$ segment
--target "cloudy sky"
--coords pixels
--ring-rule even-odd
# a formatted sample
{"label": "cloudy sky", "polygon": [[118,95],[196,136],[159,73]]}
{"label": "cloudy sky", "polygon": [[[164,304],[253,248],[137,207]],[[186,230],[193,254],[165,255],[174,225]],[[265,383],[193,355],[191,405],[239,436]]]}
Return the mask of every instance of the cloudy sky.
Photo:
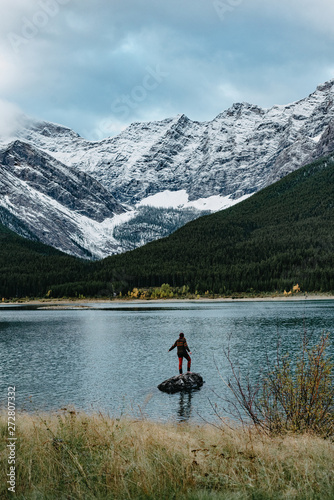
{"label": "cloudy sky", "polygon": [[236,102],[245,101],[269,107],[275,104],[286,104],[304,97],[314,91],[317,85],[334,77],[334,0],[49,0],[0,0],[0,134],[12,126],[20,112],[33,117],[66,125],[86,138],[97,139],[116,134],[133,121],[157,120],[183,113],[195,120],[210,120]]}

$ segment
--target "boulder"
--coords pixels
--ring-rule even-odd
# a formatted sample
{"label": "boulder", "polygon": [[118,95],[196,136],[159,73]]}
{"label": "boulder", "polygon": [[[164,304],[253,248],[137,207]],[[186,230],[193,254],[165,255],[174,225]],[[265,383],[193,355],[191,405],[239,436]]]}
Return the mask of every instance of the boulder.
{"label": "boulder", "polygon": [[189,391],[198,389],[202,386],[204,382],[202,376],[197,373],[184,373],[186,374],[181,374],[168,379],[158,385],[158,389],[162,391],[168,393],[174,393],[182,391]]}

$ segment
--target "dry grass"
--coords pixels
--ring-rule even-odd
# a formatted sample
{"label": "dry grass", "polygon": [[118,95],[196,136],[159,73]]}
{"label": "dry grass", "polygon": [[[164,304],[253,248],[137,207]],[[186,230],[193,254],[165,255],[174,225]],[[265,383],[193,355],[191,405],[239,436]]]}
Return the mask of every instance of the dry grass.
{"label": "dry grass", "polygon": [[[163,424],[125,419],[119,420],[99,415],[64,412],[60,414],[41,416],[22,414],[17,414],[17,485],[15,498],[22,499],[154,499],[201,500],[232,499],[334,499],[334,447],[331,441],[308,435],[289,435],[271,438],[251,430],[232,430],[227,427],[222,430],[209,426]],[[6,474],[8,470],[6,445],[7,427],[6,415],[2,415],[1,420],[1,481],[0,498],[7,498]]]}

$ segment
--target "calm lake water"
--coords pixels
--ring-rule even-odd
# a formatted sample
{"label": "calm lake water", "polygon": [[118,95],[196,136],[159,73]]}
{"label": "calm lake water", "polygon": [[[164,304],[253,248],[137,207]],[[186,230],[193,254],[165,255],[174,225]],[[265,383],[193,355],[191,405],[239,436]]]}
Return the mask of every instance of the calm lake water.
{"label": "calm lake water", "polygon": [[[244,372],[248,371],[253,378],[257,378],[268,357],[274,359],[278,333],[284,348],[292,352],[298,347],[305,328],[314,341],[324,331],[334,331],[334,300],[311,301],[304,299],[300,301],[250,302],[176,302],[133,304],[90,304],[88,308],[65,310],[0,306],[1,407],[6,404],[7,385],[16,385],[18,407],[29,411],[56,410],[69,405],[90,412],[99,410],[114,416],[129,414],[133,416],[144,415],[151,419],[164,421],[171,420],[213,421],[215,417],[211,404],[223,405],[218,395],[224,396],[228,391],[220,377],[227,378],[230,372],[222,350],[230,344],[231,355]],[[180,331],[184,332],[192,353],[192,370],[201,374],[206,382],[201,390],[193,393],[168,395],[160,392],[156,387],[160,382],[178,373],[178,359],[175,350],[168,352]]]}

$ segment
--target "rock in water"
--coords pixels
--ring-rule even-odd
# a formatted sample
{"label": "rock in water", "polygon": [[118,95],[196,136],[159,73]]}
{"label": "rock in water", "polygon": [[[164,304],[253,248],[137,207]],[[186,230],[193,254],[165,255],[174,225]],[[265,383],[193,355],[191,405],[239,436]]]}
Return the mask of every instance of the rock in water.
{"label": "rock in water", "polygon": [[166,380],[158,385],[158,389],[164,392],[169,393],[174,393],[182,391],[189,391],[193,390],[198,389],[202,386],[204,382],[202,376],[196,373],[184,373]]}

